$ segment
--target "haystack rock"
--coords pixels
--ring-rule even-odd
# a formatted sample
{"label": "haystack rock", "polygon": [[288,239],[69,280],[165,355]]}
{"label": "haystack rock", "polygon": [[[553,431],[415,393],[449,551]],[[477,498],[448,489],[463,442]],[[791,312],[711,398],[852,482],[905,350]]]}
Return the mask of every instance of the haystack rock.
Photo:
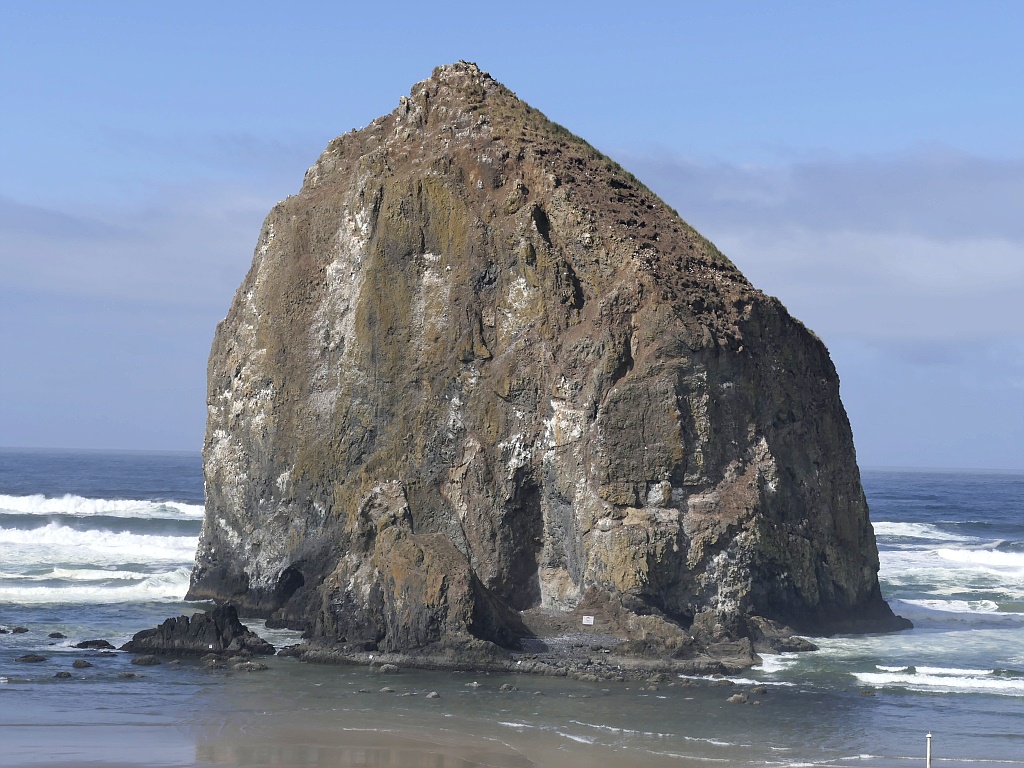
{"label": "haystack rock", "polygon": [[208,371],[208,421],[205,443],[206,515],[189,598],[232,602],[244,613],[306,630],[315,641],[383,651],[453,647],[486,640],[510,648],[537,618],[595,616],[597,629],[668,651],[735,639],[785,636],[788,628],[817,634],[902,628],[879,594],[877,552],[836,373],[822,342],[773,298],[755,289],[729,260],[627,171],[533,109],[473,64],[463,62],[437,69],[389,114],[332,141],[307,174],[300,192],[275,206],[263,225],[251,268],[215,336]]}

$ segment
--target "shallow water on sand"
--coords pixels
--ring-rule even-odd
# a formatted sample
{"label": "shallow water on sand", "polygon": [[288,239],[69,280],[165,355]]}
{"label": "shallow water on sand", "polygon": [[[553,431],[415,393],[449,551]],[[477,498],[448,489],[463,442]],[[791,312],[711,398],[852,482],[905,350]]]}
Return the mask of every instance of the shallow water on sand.
{"label": "shallow water on sand", "polygon": [[[864,696],[854,687],[838,690],[812,685],[770,685],[765,695],[751,695],[760,705],[727,703],[727,697],[751,684],[726,686],[659,685],[657,690],[644,690],[635,683],[588,684],[565,679],[527,676],[457,674],[406,670],[388,676],[363,668],[303,664],[291,658],[269,658],[270,670],[250,673],[205,669],[195,663],[133,668],[124,656],[96,657],[76,653],[96,664],[68,681],[43,678],[0,687],[0,765],[24,765],[59,762],[140,763],[151,765],[266,765],[353,766],[357,765],[650,766],[694,761],[739,765],[849,764],[900,765],[923,755],[920,705],[914,694]],[[979,753],[990,760],[1019,761],[1024,710],[1019,699],[976,699],[972,723],[964,723],[964,709],[940,698],[930,704],[929,719],[936,734],[935,749],[947,764],[973,761]],[[1008,742],[1008,752],[992,756],[993,737]],[[117,677],[129,669],[144,676],[132,679]],[[998,731],[973,732],[978,723]],[[503,693],[501,684],[519,689]]]}

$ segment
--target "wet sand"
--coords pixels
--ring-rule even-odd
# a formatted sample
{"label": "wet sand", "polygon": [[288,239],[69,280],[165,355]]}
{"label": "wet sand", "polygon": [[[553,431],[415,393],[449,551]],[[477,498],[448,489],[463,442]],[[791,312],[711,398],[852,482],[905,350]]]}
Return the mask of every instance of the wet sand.
{"label": "wet sand", "polygon": [[302,768],[559,768],[615,768],[622,766],[653,768],[706,765],[706,761],[666,755],[658,756],[580,743],[566,744],[563,738],[545,734],[510,734],[504,741],[425,727],[407,732],[339,725],[335,727],[276,725],[254,728],[248,723],[236,722],[207,727],[185,726],[115,726],[109,725],[23,726],[16,735],[3,728],[3,754],[0,766],[108,767],[137,766],[172,768],[195,766]]}
{"label": "wet sand", "polygon": [[669,678],[655,685],[633,681],[596,682],[532,675],[453,673],[406,670],[391,675],[366,667],[312,665],[281,657],[268,659],[267,671],[208,670],[196,661],[147,667],[138,678],[122,679],[122,669],[137,669],[119,654],[60,682],[34,666],[25,677],[0,686],[0,768],[139,766],[166,768],[190,766],[341,768],[479,768],[657,768],[718,765],[744,767],[793,764],[880,766],[906,765],[907,758],[866,759],[860,754],[881,720],[890,724],[896,711],[882,697],[865,699],[856,690],[824,694],[783,687],[769,688],[743,704],[726,702],[741,686]]}

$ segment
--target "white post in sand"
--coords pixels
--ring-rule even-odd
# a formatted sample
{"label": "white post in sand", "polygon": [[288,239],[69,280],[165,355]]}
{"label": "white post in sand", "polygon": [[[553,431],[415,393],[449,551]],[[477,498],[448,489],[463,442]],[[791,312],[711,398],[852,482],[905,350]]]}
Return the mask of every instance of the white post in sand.
{"label": "white post in sand", "polygon": [[932,764],[932,735],[929,731],[926,736],[926,768],[931,768]]}

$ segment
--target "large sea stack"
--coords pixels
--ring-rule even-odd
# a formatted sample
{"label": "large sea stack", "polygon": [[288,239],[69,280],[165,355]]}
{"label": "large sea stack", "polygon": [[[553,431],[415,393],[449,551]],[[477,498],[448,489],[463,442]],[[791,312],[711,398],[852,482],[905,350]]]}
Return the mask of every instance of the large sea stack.
{"label": "large sea stack", "polygon": [[205,440],[206,515],[190,592],[305,631],[322,643],[385,651],[453,647],[483,640],[512,648],[532,617],[594,615],[602,631],[667,650],[775,633],[784,625],[808,633],[888,630],[904,626],[879,595],[877,551],[837,377],[825,346],[775,299],[755,289],[730,261],[628,172],[526,104],[471,63],[440,67],[390,114],[330,142],[296,194],[275,206],[262,227],[252,266],[214,340],[208,371],[208,422]]}

